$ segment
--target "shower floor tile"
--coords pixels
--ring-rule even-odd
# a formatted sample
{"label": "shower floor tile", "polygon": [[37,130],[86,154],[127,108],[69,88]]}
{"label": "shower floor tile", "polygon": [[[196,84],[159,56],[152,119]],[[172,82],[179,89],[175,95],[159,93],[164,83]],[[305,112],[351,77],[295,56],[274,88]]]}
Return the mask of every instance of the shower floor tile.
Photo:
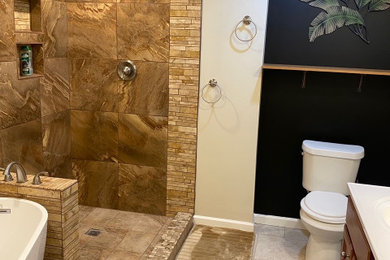
{"label": "shower floor tile", "polygon": [[[163,216],[152,215],[130,212],[109,209],[97,208],[86,206],[80,206],[80,227],[79,231],[80,241],[80,260],[99,259],[112,260],[119,259],[123,260],[130,259],[142,259],[154,246],[160,238],[166,227],[172,218]],[[97,229],[101,233],[97,236],[93,236],[86,234],[89,229]]]}

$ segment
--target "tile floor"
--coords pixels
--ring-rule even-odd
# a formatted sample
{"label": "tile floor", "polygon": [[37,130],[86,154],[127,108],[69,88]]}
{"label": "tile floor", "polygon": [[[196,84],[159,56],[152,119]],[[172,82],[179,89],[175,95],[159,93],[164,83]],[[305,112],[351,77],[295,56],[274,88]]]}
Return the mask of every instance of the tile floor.
{"label": "tile floor", "polygon": [[309,233],[305,230],[288,228],[272,226],[260,224],[255,224],[255,240],[253,248],[253,260],[305,260],[305,247],[308,240]]}
{"label": "tile floor", "polygon": [[178,260],[202,259],[207,260],[229,259],[244,260],[250,259],[254,236],[252,232],[247,232],[223,228],[209,227],[208,226],[196,225],[188,236],[176,258]]}
{"label": "tile floor", "polygon": [[[168,217],[129,212],[84,206],[80,206],[80,260],[95,260],[99,259],[110,260],[121,260],[144,259],[151,252],[172,219]],[[308,234],[305,230],[255,224],[255,237],[253,233],[198,225],[194,227],[177,256],[176,260],[203,259],[231,259],[244,260],[248,259],[259,260],[304,260],[305,248],[308,238]],[[91,228],[100,230],[100,234],[96,237],[85,234]]]}
{"label": "tile floor", "polygon": [[286,228],[259,224],[255,224],[255,238],[253,242],[253,234],[251,233],[228,229],[207,227],[198,225],[194,227],[184,244],[176,259],[178,260],[201,259],[207,260],[210,259],[228,259],[247,260],[251,259],[256,260],[304,260],[305,248],[308,238],[308,234],[305,230]]}
{"label": "tile floor", "polygon": [[[99,259],[112,260],[120,260],[143,259],[149,253],[160,238],[162,233],[165,229],[171,219],[169,217],[129,212],[107,209],[84,206],[80,206],[80,227],[79,231],[80,237],[80,260],[95,260]],[[100,230],[101,232],[97,237],[84,234],[91,228]]]}

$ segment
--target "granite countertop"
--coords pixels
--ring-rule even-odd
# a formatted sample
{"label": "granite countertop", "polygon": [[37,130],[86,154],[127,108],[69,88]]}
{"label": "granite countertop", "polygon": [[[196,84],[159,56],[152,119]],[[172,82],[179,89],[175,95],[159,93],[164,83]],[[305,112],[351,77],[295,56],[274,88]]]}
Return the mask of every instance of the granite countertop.
{"label": "granite countertop", "polygon": [[52,177],[42,176],[40,177],[42,182],[40,185],[33,185],[32,182],[34,175],[31,175],[27,174],[27,182],[23,183],[16,183],[16,173],[11,173],[14,179],[13,181],[9,182],[5,182],[2,175],[0,175],[0,185],[18,186],[21,187],[32,188],[48,190],[52,190],[63,191],[73,185],[77,183],[77,180]]}
{"label": "granite countertop", "polygon": [[[364,231],[374,256],[376,260],[385,260],[390,259],[390,252],[389,248],[390,242],[390,224],[386,222],[382,214],[386,211],[389,211],[388,206],[390,206],[390,187],[377,186],[364,184],[348,183],[348,187],[350,191],[352,200],[353,200],[355,206]],[[384,206],[386,209],[384,212]]]}

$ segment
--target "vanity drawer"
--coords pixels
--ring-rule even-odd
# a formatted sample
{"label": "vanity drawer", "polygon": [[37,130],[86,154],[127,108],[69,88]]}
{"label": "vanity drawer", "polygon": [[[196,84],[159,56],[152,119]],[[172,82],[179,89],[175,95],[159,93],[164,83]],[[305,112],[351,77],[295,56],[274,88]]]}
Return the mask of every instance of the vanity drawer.
{"label": "vanity drawer", "polygon": [[354,251],[356,256],[356,259],[361,260],[373,260],[374,258],[367,240],[355,208],[353,202],[349,196],[348,201],[347,214],[346,219],[347,229],[352,242]]}

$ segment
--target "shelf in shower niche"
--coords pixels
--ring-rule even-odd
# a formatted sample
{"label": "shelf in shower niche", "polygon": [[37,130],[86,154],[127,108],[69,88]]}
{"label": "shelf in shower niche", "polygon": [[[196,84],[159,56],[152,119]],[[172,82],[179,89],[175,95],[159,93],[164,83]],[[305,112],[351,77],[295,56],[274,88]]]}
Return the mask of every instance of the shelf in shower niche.
{"label": "shelf in shower niche", "polygon": [[41,6],[41,0],[14,0],[14,12],[15,28],[15,32],[20,32],[24,33],[33,32],[42,32],[42,26],[41,28],[42,23]]}
{"label": "shelf in shower niche", "polygon": [[44,40],[44,33],[40,32],[15,32],[15,40],[17,44],[42,44],[42,43]]}
{"label": "shelf in shower niche", "polygon": [[347,68],[333,67],[311,66],[294,65],[278,64],[263,64],[262,69],[285,70],[297,71],[310,72],[319,72],[342,73],[352,74],[369,75],[379,75],[390,76],[390,71],[388,70],[383,70],[355,68]]}
{"label": "shelf in shower niche", "polygon": [[18,78],[20,80],[24,80],[37,78],[44,77],[44,75],[42,74],[38,74],[34,73],[33,75],[27,76],[23,76],[19,75]]}
{"label": "shelf in shower niche", "polygon": [[[17,46],[18,56],[17,61],[17,66],[18,78],[19,80],[26,79],[31,79],[41,77],[43,77],[44,71],[44,65],[43,44],[41,43],[18,43]],[[33,73],[32,75],[24,76],[21,75],[20,55],[22,46],[26,46],[27,45],[31,46],[32,54],[32,61]]]}

